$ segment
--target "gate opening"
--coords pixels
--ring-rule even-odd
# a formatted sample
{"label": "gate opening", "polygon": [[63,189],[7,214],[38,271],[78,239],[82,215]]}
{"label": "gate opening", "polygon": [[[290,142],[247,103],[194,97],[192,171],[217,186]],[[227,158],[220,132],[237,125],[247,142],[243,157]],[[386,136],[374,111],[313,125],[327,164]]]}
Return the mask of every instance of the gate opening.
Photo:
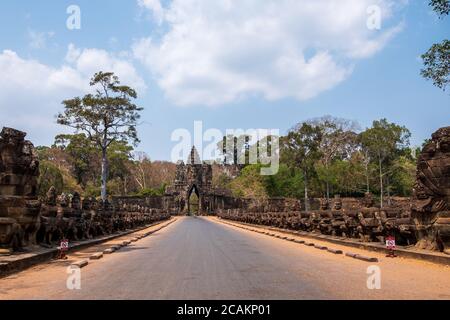
{"label": "gate opening", "polygon": [[200,213],[200,198],[198,190],[196,186],[194,185],[191,189],[188,196],[188,215],[191,216],[198,216]]}

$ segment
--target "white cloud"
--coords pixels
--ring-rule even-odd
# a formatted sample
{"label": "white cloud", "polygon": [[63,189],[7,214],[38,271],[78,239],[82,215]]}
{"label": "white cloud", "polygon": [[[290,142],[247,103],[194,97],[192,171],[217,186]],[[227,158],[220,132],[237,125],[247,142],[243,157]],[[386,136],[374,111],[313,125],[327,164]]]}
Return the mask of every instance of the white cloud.
{"label": "white cloud", "polygon": [[106,72],[111,71],[118,75],[122,83],[130,86],[134,88],[139,92],[143,92],[146,88],[145,82],[138,74],[134,66],[129,60],[125,58],[123,54],[118,54],[121,56],[116,56],[104,50],[96,49],[82,49],[76,48],[73,44],[69,44],[68,51],[66,57],[66,61],[70,64],[82,75],[86,78],[91,77],[96,72],[101,70]]}
{"label": "white cloud", "polygon": [[[157,0],[138,0],[139,5],[148,9],[162,20],[161,28],[155,34],[162,32],[162,36],[144,38],[135,42],[133,48],[134,55],[150,70],[169,99],[180,106],[199,105],[220,105],[250,96],[257,95],[270,100],[292,97],[301,100],[310,99],[334,87],[349,77],[357,60],[369,58],[381,50],[401,29],[401,23],[395,22],[395,14],[407,1],[381,0],[268,0],[263,2],[259,0],[173,0],[164,8]],[[381,7],[383,27],[379,32],[367,29],[367,8],[375,4]]]}
{"label": "white cloud", "polygon": [[[73,45],[69,45],[65,61],[61,67],[55,67],[44,64],[36,60],[22,58],[15,51],[7,50],[0,52],[0,85],[2,89],[0,93],[0,126],[10,126],[34,133],[35,137],[38,141],[51,138],[56,132],[60,131],[55,123],[54,115],[63,109],[61,102],[66,99],[85,94],[90,90],[89,80],[94,73],[100,71],[113,71],[118,75],[122,83],[136,88],[139,93],[146,88],[144,80],[140,77],[130,61],[118,57],[103,50],[95,49],[78,49]],[[47,139],[45,143],[51,143]]]}
{"label": "white cloud", "polygon": [[48,32],[38,32],[33,30],[29,30],[28,32],[28,36],[30,40],[29,42],[29,46],[34,49],[44,49],[47,47],[47,43],[49,39],[53,38],[55,34],[56,33],[52,31]]}
{"label": "white cloud", "polygon": [[148,9],[153,14],[153,18],[155,19],[158,24],[160,24],[163,22],[165,13],[164,9],[160,1],[161,0],[138,0],[138,5],[142,8]]}

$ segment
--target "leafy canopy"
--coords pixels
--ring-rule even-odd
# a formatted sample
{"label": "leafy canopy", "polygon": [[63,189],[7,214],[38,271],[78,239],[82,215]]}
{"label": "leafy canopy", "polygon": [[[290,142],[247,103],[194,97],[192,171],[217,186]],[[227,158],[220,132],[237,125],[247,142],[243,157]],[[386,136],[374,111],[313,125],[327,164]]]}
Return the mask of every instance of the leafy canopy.
{"label": "leafy canopy", "polygon": [[[447,38],[440,43],[435,44],[424,54],[422,56],[424,67],[421,71],[421,75],[428,80],[431,80],[435,86],[445,91],[450,81],[450,42]],[[430,0],[429,4],[438,15],[442,19],[450,13],[450,0]]]}
{"label": "leafy canopy", "polygon": [[449,14],[450,12],[450,0],[430,0],[430,4],[429,4],[433,9],[434,11],[438,13],[441,17]]}
{"label": "leafy canopy", "polygon": [[84,132],[93,141],[104,150],[114,141],[121,141],[130,140],[136,145],[139,141],[136,130],[137,122],[140,117],[139,112],[144,109],[132,103],[132,99],[136,99],[137,95],[135,90],[127,86],[121,85],[117,76],[110,72],[97,72],[91,80],[90,85],[96,88],[96,94],[88,94],[81,98],[77,97],[73,99],[62,101],[66,109],[56,117],[59,124],[68,126],[73,128],[79,132]]}
{"label": "leafy canopy", "polygon": [[445,40],[439,44],[435,44],[429,49],[427,53],[423,54],[422,57],[424,64],[425,68],[421,72],[422,76],[427,79],[433,81],[433,84],[439,88],[445,91],[450,82],[450,40]]}

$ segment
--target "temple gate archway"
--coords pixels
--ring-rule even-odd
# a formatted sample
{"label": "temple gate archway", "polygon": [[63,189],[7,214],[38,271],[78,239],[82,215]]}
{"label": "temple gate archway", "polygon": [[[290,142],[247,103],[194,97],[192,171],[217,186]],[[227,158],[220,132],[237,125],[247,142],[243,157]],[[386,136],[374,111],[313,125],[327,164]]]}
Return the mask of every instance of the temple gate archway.
{"label": "temple gate archway", "polygon": [[200,215],[200,206],[201,200],[200,194],[196,185],[194,184],[190,189],[189,194],[188,192],[187,199],[188,215],[195,216]]}
{"label": "temple gate archway", "polygon": [[[212,196],[212,166],[201,161],[198,153],[195,147],[193,147],[185,165],[184,161],[181,161],[177,164],[176,177],[173,185],[166,190],[166,194],[171,196],[175,199],[175,203],[180,204],[178,210],[179,210],[178,215],[188,215],[192,213],[191,207],[199,207],[194,210],[196,215],[201,215],[208,214],[210,209],[209,203],[212,202],[208,199]],[[195,196],[199,199],[195,201]],[[193,194],[195,195],[192,199]]]}

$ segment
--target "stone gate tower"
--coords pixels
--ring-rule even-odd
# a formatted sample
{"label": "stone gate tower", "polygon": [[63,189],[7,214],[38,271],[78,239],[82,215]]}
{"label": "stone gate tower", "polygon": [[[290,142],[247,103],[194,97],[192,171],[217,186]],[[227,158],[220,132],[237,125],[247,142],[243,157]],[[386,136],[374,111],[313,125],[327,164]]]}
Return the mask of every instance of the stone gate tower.
{"label": "stone gate tower", "polygon": [[182,161],[177,164],[176,174],[174,184],[167,188],[166,194],[172,196],[179,211],[179,214],[188,214],[190,205],[189,200],[193,192],[199,197],[199,214],[207,214],[211,212],[212,208],[213,191],[212,188],[212,166],[201,161],[199,154],[194,146],[192,149],[186,164]]}

